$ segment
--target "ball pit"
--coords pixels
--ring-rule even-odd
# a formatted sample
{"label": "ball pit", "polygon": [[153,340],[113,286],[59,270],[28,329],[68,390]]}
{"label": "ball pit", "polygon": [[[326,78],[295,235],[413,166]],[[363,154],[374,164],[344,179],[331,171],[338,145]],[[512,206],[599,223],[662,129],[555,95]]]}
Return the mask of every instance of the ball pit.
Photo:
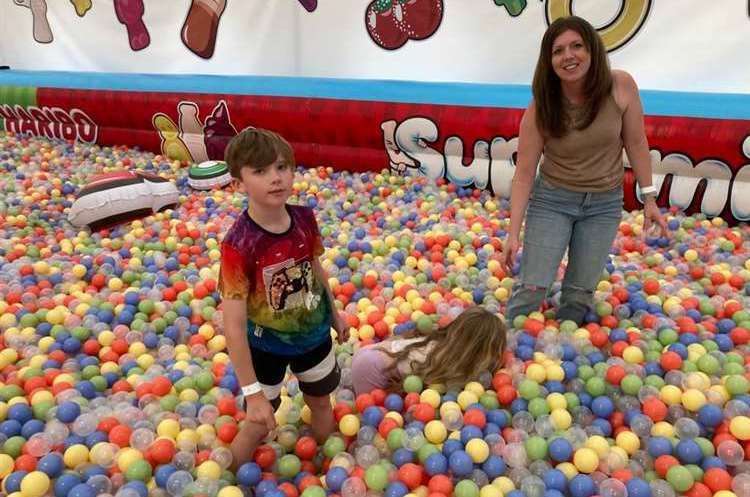
{"label": "ball pit", "polygon": [[[252,461],[232,472],[228,446],[244,416],[235,398],[239,386],[228,359],[216,284],[220,238],[243,208],[243,197],[231,189],[197,192],[189,186],[188,170],[163,158],[121,147],[102,147],[0,134],[0,332],[0,476],[3,492],[14,497],[161,496],[209,496],[308,497],[340,496],[457,497],[750,497],[750,340],[748,227],[671,212],[669,217],[670,239],[641,235],[641,213],[626,213],[585,325],[554,321],[547,311],[514,320],[503,370],[452,392],[414,376],[405,379],[403,395],[378,391],[354,397],[349,364],[354,348],[394,334],[446,324],[468,306],[481,303],[494,312],[503,309],[514,280],[498,263],[507,224],[508,202],[454,185],[374,173],[348,174],[322,168],[299,171],[292,201],[315,208],[327,249],[323,262],[353,337],[336,351],[343,382],[334,399],[338,432],[319,445],[310,437],[309,416],[295,379],[289,378],[277,416],[278,429],[255,453]],[[180,191],[177,207],[95,233],[73,227],[65,218],[86,178],[127,168],[172,179]],[[552,289],[549,305],[559,300],[559,284]]]}

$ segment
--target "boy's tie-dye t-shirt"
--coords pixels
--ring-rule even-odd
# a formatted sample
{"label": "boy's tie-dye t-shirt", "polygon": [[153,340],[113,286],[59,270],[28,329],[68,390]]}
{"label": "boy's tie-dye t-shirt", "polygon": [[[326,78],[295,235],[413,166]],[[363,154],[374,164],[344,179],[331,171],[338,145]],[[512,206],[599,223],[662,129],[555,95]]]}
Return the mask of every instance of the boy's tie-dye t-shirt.
{"label": "boy's tie-dye t-shirt", "polygon": [[246,211],[241,214],[225,237],[222,246],[219,290],[223,299],[241,299],[247,301],[248,337],[251,346],[267,352],[285,355],[297,355],[310,350],[321,343],[330,335],[331,319],[331,305],[324,287],[314,276],[312,264],[313,260],[323,254],[323,246],[313,211],[306,207],[286,205],[292,221],[286,233],[276,234],[265,230],[252,220]]}

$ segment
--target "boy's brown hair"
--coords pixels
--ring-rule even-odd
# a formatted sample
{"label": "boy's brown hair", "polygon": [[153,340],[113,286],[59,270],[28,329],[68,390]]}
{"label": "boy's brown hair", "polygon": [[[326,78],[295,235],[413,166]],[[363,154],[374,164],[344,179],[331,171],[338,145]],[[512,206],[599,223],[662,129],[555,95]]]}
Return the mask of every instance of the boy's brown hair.
{"label": "boy's brown hair", "polygon": [[280,155],[289,167],[294,168],[296,164],[292,147],[281,135],[269,130],[248,127],[231,139],[225,151],[225,161],[228,165],[231,176],[240,180],[242,168],[260,169],[272,164]]}

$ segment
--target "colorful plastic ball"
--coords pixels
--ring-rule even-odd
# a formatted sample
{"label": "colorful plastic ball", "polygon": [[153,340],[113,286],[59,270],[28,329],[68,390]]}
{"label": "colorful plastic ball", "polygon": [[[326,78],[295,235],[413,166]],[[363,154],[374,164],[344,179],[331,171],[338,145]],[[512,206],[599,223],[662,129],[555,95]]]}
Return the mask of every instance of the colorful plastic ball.
{"label": "colorful plastic ball", "polygon": [[669,483],[676,491],[681,493],[685,492],[691,488],[695,482],[693,476],[689,470],[683,466],[677,465],[673,466],[667,471],[666,478]]}
{"label": "colorful plastic ball", "polygon": [[40,471],[33,471],[24,476],[21,481],[20,490],[23,497],[42,497],[49,491],[51,481],[49,477],[44,473]]}
{"label": "colorful plastic ball", "polygon": [[729,429],[730,433],[735,437],[740,440],[750,440],[750,417],[746,416],[735,416],[730,420]]}
{"label": "colorful plastic ball", "polygon": [[96,497],[97,491],[94,487],[86,483],[78,484],[71,489],[67,495],[67,497]]}
{"label": "colorful plastic ball", "polygon": [[471,480],[460,480],[456,485],[454,491],[454,495],[457,497],[479,497],[479,488],[475,482]]}
{"label": "colorful plastic ball", "polygon": [[573,463],[578,470],[583,473],[591,473],[595,471],[599,464],[599,457],[594,450],[587,448],[581,448],[576,450],[573,456]]}

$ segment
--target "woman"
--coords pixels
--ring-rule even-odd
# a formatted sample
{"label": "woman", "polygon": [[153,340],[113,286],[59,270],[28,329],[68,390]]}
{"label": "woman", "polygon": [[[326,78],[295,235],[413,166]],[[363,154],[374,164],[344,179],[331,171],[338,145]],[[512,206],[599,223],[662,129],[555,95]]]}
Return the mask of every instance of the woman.
{"label": "woman", "polygon": [[[622,215],[624,166],[621,153],[624,147],[645,199],[644,212],[644,229],[648,230],[656,222],[666,235],[666,224],[655,202],[657,192],[653,186],[649,150],[644,129],[642,108],[636,83],[627,72],[610,69],[605,47],[596,30],[586,20],[572,16],[553,21],[544,35],[532,85],[533,99],[521,120],[517,163],[511,190],[511,217],[510,230],[504,249],[503,260],[509,272],[518,250],[521,225],[526,213],[526,221],[520,279],[514,288],[506,313],[509,320],[538,310],[555,278],[563,256],[568,250],[568,261],[557,318],[581,324],[593,298],[593,293],[604,267]],[[536,167],[543,152],[540,174],[536,179]]]}

